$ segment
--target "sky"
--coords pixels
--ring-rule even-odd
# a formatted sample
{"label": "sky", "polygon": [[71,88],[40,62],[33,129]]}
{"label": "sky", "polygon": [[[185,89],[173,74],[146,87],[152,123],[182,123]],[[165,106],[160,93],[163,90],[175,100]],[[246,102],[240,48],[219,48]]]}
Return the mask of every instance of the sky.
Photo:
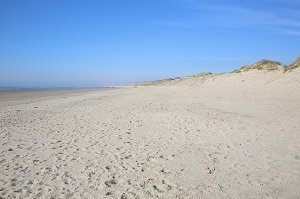
{"label": "sky", "polygon": [[0,0],[0,87],[78,87],[105,86],[131,82],[150,80],[187,75],[206,71],[217,72],[229,71],[249,63],[265,58],[276,60],[286,64],[292,62],[300,53],[300,0],[254,0],[248,1],[226,0],[57,0]]}

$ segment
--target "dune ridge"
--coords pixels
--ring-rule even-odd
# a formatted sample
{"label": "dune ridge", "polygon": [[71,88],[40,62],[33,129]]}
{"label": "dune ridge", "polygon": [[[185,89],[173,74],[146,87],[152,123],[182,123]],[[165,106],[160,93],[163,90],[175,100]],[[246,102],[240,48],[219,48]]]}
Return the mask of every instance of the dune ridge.
{"label": "dune ridge", "polygon": [[[234,70],[230,72],[216,73],[208,72],[204,72],[188,76],[178,77],[152,81],[135,83],[131,84],[137,86],[175,86],[173,85],[182,86],[200,86],[206,83],[213,81],[217,81],[221,79],[227,78],[231,79],[235,77],[237,82],[245,82],[244,78],[248,75],[253,79],[247,79],[256,82],[258,80],[252,77],[255,73],[258,79],[266,79],[261,81],[261,82],[265,84],[269,83],[272,77],[274,81],[278,81],[279,84],[281,81],[285,81],[289,78],[291,83],[295,79],[295,83],[299,83],[297,76],[300,72],[297,70],[300,66],[300,56],[295,61],[288,65],[283,65],[281,62],[264,59],[261,60],[252,64],[242,66],[238,69]],[[293,75],[288,73],[293,72]]]}

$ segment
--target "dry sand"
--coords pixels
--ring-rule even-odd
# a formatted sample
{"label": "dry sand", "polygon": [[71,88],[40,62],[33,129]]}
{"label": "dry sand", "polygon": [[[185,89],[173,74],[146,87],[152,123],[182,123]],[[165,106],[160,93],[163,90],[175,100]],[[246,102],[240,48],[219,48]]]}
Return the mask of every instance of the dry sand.
{"label": "dry sand", "polygon": [[17,99],[18,103],[7,101],[0,101],[0,198],[136,198],[300,198],[300,68],[288,73],[255,71],[245,73],[212,75],[208,77],[194,78],[165,82],[159,86],[151,86],[127,87],[113,90],[97,91],[70,96],[45,97],[41,100],[25,100]]}

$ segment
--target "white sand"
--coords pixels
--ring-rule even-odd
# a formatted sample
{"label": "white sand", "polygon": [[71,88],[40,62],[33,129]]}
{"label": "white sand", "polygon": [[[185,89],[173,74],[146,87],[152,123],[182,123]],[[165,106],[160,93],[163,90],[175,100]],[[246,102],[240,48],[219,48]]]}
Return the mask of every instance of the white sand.
{"label": "white sand", "polygon": [[0,198],[11,198],[15,197],[26,198],[134,198],[300,198],[300,69],[287,73],[254,71],[237,74],[227,74],[206,78],[190,78],[154,87],[132,87],[103,91],[95,91],[74,96],[55,97],[15,102],[0,102]]}

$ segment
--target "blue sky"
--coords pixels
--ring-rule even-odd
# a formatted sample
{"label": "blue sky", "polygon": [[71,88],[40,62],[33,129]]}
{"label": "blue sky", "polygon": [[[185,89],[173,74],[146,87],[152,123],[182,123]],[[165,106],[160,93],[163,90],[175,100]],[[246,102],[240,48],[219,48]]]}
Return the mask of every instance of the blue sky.
{"label": "blue sky", "polygon": [[137,0],[16,0],[0,0],[0,86],[44,87],[59,86],[100,86],[128,82],[148,80],[190,74],[207,71],[228,71],[248,63],[264,58],[274,59],[287,64],[297,57],[300,53],[300,0],[256,0],[248,1],[226,0]]}

